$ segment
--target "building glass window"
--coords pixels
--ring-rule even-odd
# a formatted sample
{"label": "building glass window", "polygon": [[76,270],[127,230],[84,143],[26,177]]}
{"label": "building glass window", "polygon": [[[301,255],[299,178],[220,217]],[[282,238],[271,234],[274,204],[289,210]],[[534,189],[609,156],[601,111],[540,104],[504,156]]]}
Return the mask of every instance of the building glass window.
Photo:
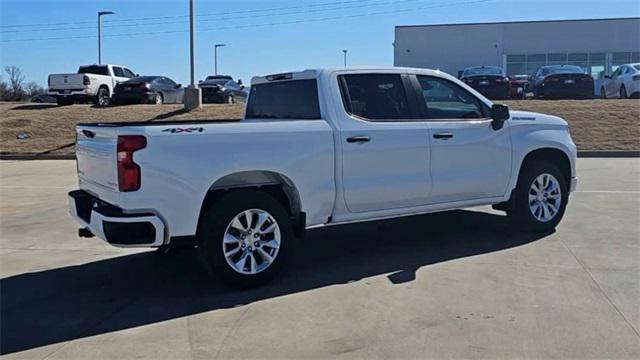
{"label": "building glass window", "polygon": [[567,54],[565,53],[550,53],[552,54],[547,54],[547,65],[562,65],[567,64]]}
{"label": "building glass window", "polygon": [[602,78],[606,69],[606,53],[590,53],[588,59],[587,73],[591,74],[595,78]]}

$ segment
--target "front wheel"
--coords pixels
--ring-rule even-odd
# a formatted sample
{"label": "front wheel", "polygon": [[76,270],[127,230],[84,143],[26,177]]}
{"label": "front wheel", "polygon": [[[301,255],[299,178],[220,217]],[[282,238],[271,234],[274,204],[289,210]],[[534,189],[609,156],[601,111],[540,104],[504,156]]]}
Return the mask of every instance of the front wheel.
{"label": "front wheel", "polygon": [[198,250],[205,267],[213,276],[217,276],[226,283],[234,287],[245,288],[262,285],[275,275],[282,267],[294,239],[291,221],[285,208],[272,196],[263,192],[252,190],[240,190],[229,193],[207,208],[202,216],[198,233]]}
{"label": "front wheel", "polygon": [[543,161],[538,161],[525,164],[519,177],[517,186],[514,192],[512,205],[508,212],[509,218],[518,229],[540,232],[551,231],[558,225],[564,214],[568,200],[568,193],[567,182],[564,175],[554,164]]}

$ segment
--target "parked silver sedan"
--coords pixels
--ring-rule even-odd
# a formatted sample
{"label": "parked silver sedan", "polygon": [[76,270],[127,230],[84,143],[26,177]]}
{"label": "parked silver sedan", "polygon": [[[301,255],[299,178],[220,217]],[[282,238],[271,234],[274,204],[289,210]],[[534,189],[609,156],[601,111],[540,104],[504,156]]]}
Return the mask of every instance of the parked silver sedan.
{"label": "parked silver sedan", "polygon": [[600,93],[602,98],[619,98],[623,99],[631,97],[635,98],[640,96],[640,63],[635,63],[631,64],[625,64],[620,66],[610,75],[605,75],[601,86]]}

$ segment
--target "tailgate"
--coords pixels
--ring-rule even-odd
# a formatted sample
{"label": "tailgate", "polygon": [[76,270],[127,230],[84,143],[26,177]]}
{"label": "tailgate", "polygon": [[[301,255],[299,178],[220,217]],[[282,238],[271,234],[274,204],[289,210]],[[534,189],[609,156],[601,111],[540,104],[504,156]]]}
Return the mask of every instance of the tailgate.
{"label": "tailgate", "polygon": [[81,187],[84,182],[89,186],[117,191],[118,187],[116,154],[117,142],[117,134],[115,128],[105,127],[89,126],[77,125],[76,130],[77,139],[76,146],[77,169]]}
{"label": "tailgate", "polygon": [[49,76],[49,89],[80,89],[84,88],[84,84],[83,80],[84,78],[84,74],[54,74]]}

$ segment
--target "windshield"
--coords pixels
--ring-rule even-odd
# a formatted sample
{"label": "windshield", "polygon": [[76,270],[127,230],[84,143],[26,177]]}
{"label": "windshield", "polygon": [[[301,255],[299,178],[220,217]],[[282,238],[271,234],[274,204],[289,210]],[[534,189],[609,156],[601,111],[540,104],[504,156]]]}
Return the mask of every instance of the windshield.
{"label": "windshield", "polygon": [[632,64],[632,66],[636,71],[640,71],[640,64]]}
{"label": "windshield", "polygon": [[585,73],[584,69],[578,66],[554,66],[552,67],[547,67],[543,68],[543,74],[547,75],[550,74],[564,74],[581,73]]}
{"label": "windshield", "polygon": [[463,73],[463,77],[465,76],[482,75],[503,75],[503,71],[502,68],[498,67],[476,67],[472,68],[467,68]]}
{"label": "windshield", "polygon": [[109,74],[107,66],[92,65],[90,66],[80,66],[79,70],[78,71],[79,74],[89,74],[104,75],[108,76]]}

